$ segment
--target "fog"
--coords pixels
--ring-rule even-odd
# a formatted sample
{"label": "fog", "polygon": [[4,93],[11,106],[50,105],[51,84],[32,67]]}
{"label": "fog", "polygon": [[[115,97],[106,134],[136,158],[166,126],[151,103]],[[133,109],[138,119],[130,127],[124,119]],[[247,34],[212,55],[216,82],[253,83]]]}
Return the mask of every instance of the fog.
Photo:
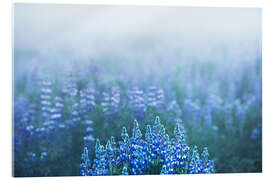
{"label": "fog", "polygon": [[[145,6],[121,6],[87,5],[31,4],[14,4],[14,58],[15,76],[22,76],[19,74],[31,71],[35,67],[44,68],[54,72],[61,70],[72,68],[74,62],[83,66],[91,60],[105,62],[105,65],[114,64],[113,68],[130,76],[135,73],[144,76],[153,72],[157,75],[166,66],[166,72],[175,72],[175,68],[179,66],[186,68],[185,63],[201,61],[213,61],[222,67],[226,66],[225,72],[233,66],[242,66],[244,61],[249,61],[253,64],[261,55],[261,9],[253,8],[225,8],[185,7]],[[103,71],[108,71],[104,65],[100,65]]]}
{"label": "fog", "polygon": [[[141,44],[144,51],[151,51],[157,48],[168,48],[168,54],[172,49],[185,49],[185,53],[191,50],[195,53],[209,53],[210,49],[218,46],[225,47],[229,50],[234,50],[237,46],[239,52],[249,49],[256,52],[259,47],[261,38],[261,9],[241,8],[199,8],[148,6],[116,6],[82,5],[31,4],[14,4],[14,45],[15,49],[21,52],[28,51],[36,51],[43,55],[60,51],[72,51],[74,55],[85,57],[97,56],[101,53],[122,53]],[[201,52],[196,52],[199,48]]]}

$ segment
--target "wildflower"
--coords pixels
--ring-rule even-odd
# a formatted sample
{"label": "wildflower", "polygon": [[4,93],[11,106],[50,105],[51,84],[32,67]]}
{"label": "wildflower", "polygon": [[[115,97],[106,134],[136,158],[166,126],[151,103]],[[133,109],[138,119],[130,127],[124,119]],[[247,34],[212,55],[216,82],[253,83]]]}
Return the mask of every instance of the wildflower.
{"label": "wildflower", "polygon": [[209,160],[209,155],[207,147],[205,147],[201,155],[202,161],[202,173],[208,173],[206,174],[213,173],[214,173],[214,162],[211,160]]}
{"label": "wildflower", "polygon": [[95,156],[96,156],[94,160],[93,169],[93,175],[99,176],[104,175],[108,175],[108,167],[106,161],[106,153],[105,149],[103,145],[101,145],[99,140],[97,140],[95,148]]}
{"label": "wildflower", "polygon": [[202,163],[202,161],[201,161],[198,153],[197,146],[194,146],[193,151],[191,158],[191,160],[188,167],[188,173],[193,174],[198,174],[203,172]]}
{"label": "wildflower", "polygon": [[81,90],[80,93],[80,100],[81,108],[85,109],[86,111],[90,111],[94,109],[96,105],[95,90],[92,88],[86,88],[88,89]]}
{"label": "wildflower", "polygon": [[70,122],[72,124],[80,121],[81,120],[79,112],[79,104],[76,103],[72,105],[71,119]]}
{"label": "wildflower", "polygon": [[[147,125],[144,141],[137,119],[134,122],[131,139],[129,136],[125,127],[122,128],[121,137],[123,141],[119,141],[119,148],[117,147],[113,136],[107,142],[105,150],[98,139],[96,141],[95,152],[96,156],[93,162],[93,166],[88,168],[87,170],[92,172],[92,175],[110,175],[119,167],[123,167],[122,171],[122,175],[126,175],[130,174],[134,175],[147,173],[147,169],[152,168],[154,164],[162,166],[161,174],[172,174],[177,173],[180,168],[182,173],[183,168],[187,168],[187,173],[210,173],[214,172],[214,163],[208,157],[208,152],[205,148],[202,154],[202,159],[200,159],[196,145],[193,149],[193,153],[190,159],[189,148],[185,142],[183,126],[182,128],[179,122],[176,126],[174,132],[175,139],[171,139],[166,132],[164,125],[162,125],[158,116],[157,115],[153,127],[153,132],[150,125]],[[81,166],[83,176],[86,174],[85,166]],[[127,172],[129,168],[130,172]]]}
{"label": "wildflower", "polygon": [[45,121],[49,121],[50,117],[51,109],[51,102],[52,86],[52,82],[49,80],[43,80],[41,84],[42,86],[41,90],[41,94],[40,98],[41,100],[41,104],[42,116]]}
{"label": "wildflower", "polygon": [[120,94],[119,87],[115,86],[113,86],[112,89],[111,104],[111,110],[113,115],[116,115],[118,113],[118,109],[120,104]]}
{"label": "wildflower", "polygon": [[126,162],[128,162],[129,154],[129,145],[130,147],[129,141],[129,137],[127,131],[125,127],[123,127],[122,129],[121,138],[122,136],[122,141],[119,142],[119,146],[120,146],[118,150],[119,155],[116,160],[118,165],[121,163]]}
{"label": "wildflower", "polygon": [[51,110],[51,115],[50,119],[53,125],[55,122],[55,124],[59,124],[59,123],[63,116],[63,107],[64,109],[63,101],[61,97],[55,97],[55,102],[54,106]]}
{"label": "wildflower", "polygon": [[111,173],[112,173],[113,166],[115,163],[115,161],[114,152],[112,148],[111,143],[110,141],[107,141],[106,148],[106,154],[105,154],[107,162],[107,166]]}
{"label": "wildflower", "polygon": [[129,100],[133,109],[134,115],[139,121],[141,121],[145,115],[146,111],[146,106],[144,98],[144,94],[143,91],[137,88],[133,88],[133,89],[129,91]]}
{"label": "wildflower", "polygon": [[152,135],[151,126],[149,125],[147,125],[147,130],[146,131],[145,138],[149,144],[149,141],[150,143],[153,137]]}
{"label": "wildflower", "polygon": [[103,114],[106,116],[108,116],[110,113],[110,98],[108,93],[103,92],[102,95],[102,100],[101,105]]}
{"label": "wildflower", "polygon": [[142,134],[139,128],[139,126],[137,120],[134,120],[133,133],[133,138],[138,139],[140,139],[142,136]]}
{"label": "wildflower", "polygon": [[177,125],[184,136],[185,138],[186,132],[184,126],[184,124],[182,120],[183,119],[177,118],[174,120],[176,124]]}
{"label": "wildflower", "polygon": [[64,94],[68,97],[73,98],[76,96],[77,96],[78,92],[77,86],[75,82],[74,78],[71,73],[69,74],[68,74],[65,80],[63,89],[62,90]]}
{"label": "wildflower", "polygon": [[154,86],[150,86],[148,90],[147,102],[148,106],[153,107],[160,108],[164,103],[164,91],[161,89]]}
{"label": "wildflower", "polygon": [[[81,119],[86,123],[86,121],[91,121],[92,124],[92,122],[89,117],[89,112],[93,110],[95,107],[96,106],[94,93],[95,93],[94,89],[89,88],[80,91],[80,101],[79,103],[80,109],[79,111]],[[90,125],[89,123],[88,125]],[[88,128],[90,128],[89,126]]]}
{"label": "wildflower", "polygon": [[116,144],[114,136],[111,136],[111,139],[110,143],[111,141],[111,146],[114,151],[116,150]]}
{"label": "wildflower", "polygon": [[88,150],[86,146],[83,151],[83,153],[81,157],[82,163],[80,165],[80,170],[81,168],[80,173],[83,177],[84,176],[92,175],[92,173],[90,169],[91,165],[88,154]]}

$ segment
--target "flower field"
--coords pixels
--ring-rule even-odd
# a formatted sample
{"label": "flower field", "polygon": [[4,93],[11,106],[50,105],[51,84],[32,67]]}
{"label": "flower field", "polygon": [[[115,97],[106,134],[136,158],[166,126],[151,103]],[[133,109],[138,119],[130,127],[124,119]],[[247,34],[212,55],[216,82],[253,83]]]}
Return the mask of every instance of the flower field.
{"label": "flower field", "polygon": [[15,56],[14,67],[13,120],[13,144],[14,176],[77,176],[162,174],[225,173],[262,172],[262,87],[261,56],[242,61],[195,61],[166,60],[132,61],[103,57],[97,60],[89,60],[82,63],[78,61],[68,61],[68,63],[51,63],[33,66],[27,63],[22,66]]}

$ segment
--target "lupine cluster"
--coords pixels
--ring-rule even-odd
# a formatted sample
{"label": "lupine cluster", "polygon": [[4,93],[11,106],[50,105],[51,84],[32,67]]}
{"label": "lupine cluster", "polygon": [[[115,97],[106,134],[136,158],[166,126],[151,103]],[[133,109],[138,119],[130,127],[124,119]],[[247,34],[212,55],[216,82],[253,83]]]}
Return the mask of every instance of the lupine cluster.
{"label": "lupine cluster", "polygon": [[63,103],[63,99],[60,97],[56,96],[55,98],[55,102],[53,108],[51,110],[51,120],[53,121],[61,127],[59,124],[60,124],[60,121],[63,117],[63,110],[64,106]]}
{"label": "lupine cluster", "polygon": [[113,86],[112,88],[111,103],[111,107],[112,115],[115,116],[118,112],[118,111],[120,104],[120,90],[118,86]]}
{"label": "lupine cluster", "polygon": [[147,107],[146,104],[144,97],[144,95],[143,91],[135,87],[129,91],[129,94],[128,99],[133,109],[135,117],[140,121],[145,115]]}
{"label": "lupine cluster", "polygon": [[[44,176],[46,176],[49,172],[48,168],[46,168],[45,164],[47,156],[47,152],[41,152],[40,154],[32,153],[34,152],[30,152],[28,153],[27,154],[25,160],[24,158],[25,168],[25,173],[29,175],[30,176],[34,176],[36,173],[41,174]],[[35,166],[38,166],[36,169]],[[35,172],[36,171],[38,172]]]}
{"label": "lupine cluster", "polygon": [[44,80],[42,81],[41,98],[40,96],[41,102],[42,116],[46,124],[47,122],[48,126],[50,123],[49,119],[50,121],[51,106],[51,102],[52,86],[52,82],[49,80]]}
{"label": "lupine cluster", "polygon": [[148,174],[151,168],[160,168],[160,174],[191,173],[214,173],[214,165],[213,161],[209,159],[208,149],[204,148],[200,159],[196,145],[193,149],[192,155],[190,155],[190,147],[186,144],[183,131],[180,124],[177,124],[174,131],[174,138],[170,139],[165,129],[164,125],[162,125],[158,116],[157,116],[153,126],[147,125],[147,128],[144,139],[138,123],[135,119],[131,137],[130,137],[125,127],[122,128],[121,139],[118,143],[119,145],[117,148],[113,135],[107,143],[105,147],[101,145],[99,139],[96,140],[95,152],[95,156],[92,162],[90,160],[87,147],[84,148],[82,156],[82,162],[80,166],[81,171],[80,172],[82,176],[89,176],[112,175],[119,173],[126,175],[130,174],[133,175]]}
{"label": "lupine cluster", "polygon": [[197,146],[194,146],[190,162],[188,168],[188,173],[196,174],[200,173],[204,173],[208,174],[210,173],[214,173],[214,164],[213,160],[209,160],[209,155],[208,150],[205,146],[202,153],[200,158],[200,156],[198,152]]}
{"label": "lupine cluster", "polygon": [[[71,175],[79,175],[81,170],[82,175],[174,174],[185,173],[208,173],[219,172],[247,172],[260,170],[262,129],[261,121],[261,93],[259,84],[260,78],[252,71],[254,78],[242,81],[248,74],[241,72],[234,80],[229,73],[227,78],[220,78],[220,72],[214,73],[221,81],[212,83],[196,72],[192,79],[190,71],[183,69],[176,77],[174,72],[166,83],[167,76],[154,76],[149,79],[149,75],[139,81],[135,73],[131,79],[122,77],[118,80],[108,82],[103,66],[97,66],[99,78],[95,76],[92,71],[78,72],[78,68],[73,68],[67,77],[62,77],[62,72],[49,74],[41,71],[27,73],[27,76],[18,77],[15,84],[14,105],[13,117],[14,121],[14,160],[16,176]],[[209,159],[207,149],[200,153],[197,148],[186,143],[195,144],[200,148],[207,145],[211,154],[215,154],[215,164]],[[84,147],[88,149],[84,153],[81,168],[79,168],[80,159],[79,155]],[[162,124],[158,117],[153,123],[152,119],[157,115],[162,119]],[[250,150],[245,153],[240,153],[245,149]],[[36,165],[42,163],[42,168]],[[38,78],[31,77],[38,74]],[[236,145],[231,148],[230,143]],[[100,142],[95,138],[100,137]],[[40,158],[43,152],[44,158]],[[110,139],[105,142],[106,137]],[[239,160],[238,164],[233,164]]]}
{"label": "lupine cluster", "polygon": [[102,112],[106,118],[115,118],[118,114],[120,103],[120,90],[118,86],[113,86],[111,89],[111,94],[107,93],[108,92],[103,92],[102,94],[102,98],[101,102]]}
{"label": "lupine cluster", "polygon": [[66,79],[65,79],[62,91],[67,97],[72,98],[76,96],[77,96],[78,90],[78,89],[73,76],[71,75],[73,74],[68,74],[70,75],[67,75]]}
{"label": "lupine cluster", "polygon": [[[238,98],[231,102],[222,100],[220,97],[214,94],[210,94],[205,100],[205,103],[201,103],[198,99],[193,100],[187,97],[184,102],[183,114],[180,113],[178,117],[183,116],[189,119],[188,125],[191,126],[198,127],[199,130],[202,127],[210,127],[216,130],[217,126],[213,124],[213,119],[216,118],[222,114],[227,118],[223,119],[225,128],[228,132],[232,134],[239,133],[240,136],[243,136],[244,126],[245,128],[245,119],[247,118],[247,114],[252,107],[256,106],[256,98],[250,95],[246,102],[241,102]],[[175,104],[172,101],[168,109],[180,109],[176,106],[173,108],[171,107]],[[181,108],[180,111],[181,113]]]}
{"label": "lupine cluster", "polygon": [[132,88],[128,93],[128,102],[133,109],[134,114],[135,118],[139,120],[140,121],[145,117],[145,113],[150,109],[155,108],[155,110],[159,110],[158,111],[162,109],[165,103],[165,97],[163,89],[159,88],[155,86],[150,86],[147,91],[147,93],[144,93],[143,90],[142,90],[137,87]]}
{"label": "lupine cluster", "polygon": [[150,86],[148,90],[147,101],[148,106],[151,107],[161,108],[164,103],[164,91],[161,89],[154,86]]}

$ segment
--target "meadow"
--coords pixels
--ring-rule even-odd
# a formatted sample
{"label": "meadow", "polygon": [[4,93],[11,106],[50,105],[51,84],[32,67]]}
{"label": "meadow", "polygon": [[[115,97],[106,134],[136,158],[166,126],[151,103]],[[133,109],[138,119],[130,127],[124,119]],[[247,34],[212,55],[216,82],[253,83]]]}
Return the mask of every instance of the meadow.
{"label": "meadow", "polygon": [[[194,57],[162,58],[157,55],[146,60],[133,60],[123,57],[105,56],[94,59],[63,61],[57,62],[46,60],[41,63],[32,64],[25,61],[20,61],[22,55],[18,53],[14,55],[13,104],[13,175],[17,177],[26,176],[53,176],[110,175],[166,174],[201,173],[235,173],[262,172],[262,60],[260,55],[246,59],[240,56],[235,57],[227,56],[227,60],[201,59]],[[244,59],[236,62],[235,58]],[[32,55],[27,54],[25,59]]]}

